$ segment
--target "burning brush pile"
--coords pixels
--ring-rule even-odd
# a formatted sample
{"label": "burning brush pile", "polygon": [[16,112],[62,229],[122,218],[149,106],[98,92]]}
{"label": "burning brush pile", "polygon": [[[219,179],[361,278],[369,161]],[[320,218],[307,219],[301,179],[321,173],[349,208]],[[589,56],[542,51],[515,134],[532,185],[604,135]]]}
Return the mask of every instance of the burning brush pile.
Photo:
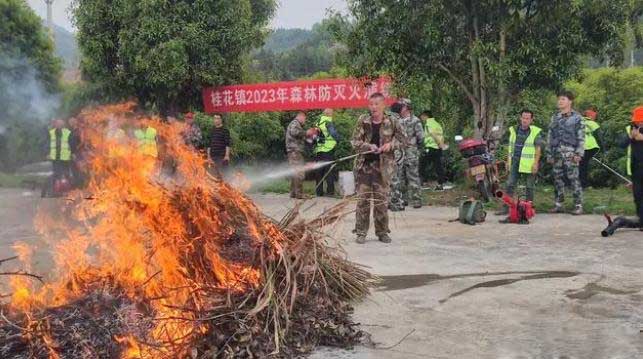
{"label": "burning brush pile", "polygon": [[142,120],[158,130],[160,157],[166,159],[165,165],[138,152],[136,143],[127,134],[129,127],[140,121],[132,111],[134,104],[127,103],[86,109],[81,116],[81,138],[87,152],[84,165],[88,174],[87,189],[70,194],[60,209],[37,217],[36,225],[41,234],[50,240],[55,270],[43,285],[27,274],[33,249],[21,244],[16,245],[23,271],[6,276],[11,293],[0,307],[0,358],[253,358],[270,356],[293,357],[309,352],[319,345],[349,347],[359,341],[363,334],[350,319],[351,303],[368,295],[372,280],[369,273],[345,259],[341,252],[326,246],[322,229],[339,221],[346,210],[343,203],[310,221],[302,220],[294,210],[279,223],[265,217],[249,199],[227,184],[207,174],[205,160],[182,142],[182,123],[163,124],[157,117]]}

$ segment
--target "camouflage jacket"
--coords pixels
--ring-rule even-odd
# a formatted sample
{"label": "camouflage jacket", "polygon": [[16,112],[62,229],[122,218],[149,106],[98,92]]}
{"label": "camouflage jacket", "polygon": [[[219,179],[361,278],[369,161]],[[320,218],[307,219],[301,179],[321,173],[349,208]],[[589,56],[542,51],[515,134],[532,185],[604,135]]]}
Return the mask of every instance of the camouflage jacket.
{"label": "camouflage jacket", "polygon": [[553,154],[562,150],[573,151],[579,156],[584,156],[585,132],[585,127],[582,118],[578,112],[572,110],[571,113],[564,115],[559,112],[553,116],[548,131],[546,152],[548,157],[551,157]]}
{"label": "camouflage jacket", "polygon": [[[381,174],[388,183],[396,167],[394,155],[394,150],[404,149],[407,145],[407,142],[405,133],[398,119],[385,114],[380,127],[380,146],[388,143],[392,143],[392,150],[386,153],[381,153],[379,157]],[[370,150],[370,145],[372,134],[372,121],[370,115],[362,115],[358,120],[352,137],[351,144],[353,148],[356,152],[366,152]],[[356,158],[354,171],[359,172],[365,165],[365,156],[361,155]]]}
{"label": "camouflage jacket", "polygon": [[293,119],[287,128],[285,138],[286,136],[286,150],[288,153],[293,152],[298,152],[303,153],[305,149],[305,131],[303,127],[297,119]]}
{"label": "camouflage jacket", "polygon": [[400,120],[402,126],[405,132],[407,139],[407,146],[416,148],[424,145],[424,132],[422,123],[420,119],[413,115],[409,116]]}

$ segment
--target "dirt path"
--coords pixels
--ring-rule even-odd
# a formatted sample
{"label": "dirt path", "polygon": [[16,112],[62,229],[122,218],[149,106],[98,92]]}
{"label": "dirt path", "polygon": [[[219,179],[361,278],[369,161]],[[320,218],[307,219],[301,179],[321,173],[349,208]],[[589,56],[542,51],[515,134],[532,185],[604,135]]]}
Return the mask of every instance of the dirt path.
{"label": "dirt path", "polygon": [[[352,239],[353,214],[349,215],[334,231],[352,260],[371,267],[373,272],[382,276],[382,282],[367,301],[356,306],[355,318],[381,347],[394,346],[390,349],[374,349],[359,347],[352,351],[321,349],[312,358],[550,358],[554,357],[591,358],[637,358],[643,355],[643,269],[643,233],[637,231],[623,232],[609,239],[599,237],[605,221],[599,216],[538,215],[534,223],[527,226],[501,225],[493,215],[484,225],[470,226],[447,222],[457,214],[454,208],[426,207],[419,210],[408,210],[392,217],[393,244],[378,243],[371,234],[366,245],[356,245]],[[11,242],[17,238],[37,245],[41,245],[32,228],[32,219],[41,198],[14,190],[0,190],[0,258],[11,255]],[[266,214],[278,218],[294,204],[282,195],[258,195],[254,198]],[[323,199],[310,203],[304,215],[312,216],[333,204],[335,200]],[[38,268],[46,271],[50,265],[46,255],[38,254]]]}

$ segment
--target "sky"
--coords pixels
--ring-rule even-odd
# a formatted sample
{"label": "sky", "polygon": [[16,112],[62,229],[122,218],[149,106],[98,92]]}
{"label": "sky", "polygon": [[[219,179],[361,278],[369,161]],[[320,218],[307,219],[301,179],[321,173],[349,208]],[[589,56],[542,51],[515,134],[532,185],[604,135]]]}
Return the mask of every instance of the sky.
{"label": "sky", "polygon": [[[305,28],[310,29],[312,25],[324,18],[326,14],[326,9],[331,8],[335,10],[346,11],[346,4],[345,0],[279,0],[280,5],[270,27],[277,28]],[[68,10],[71,0],[54,0],[53,5],[53,19],[55,24],[63,27],[73,32],[73,27],[68,15]],[[27,2],[36,12],[41,18],[46,18],[46,6],[44,0],[27,0]]]}

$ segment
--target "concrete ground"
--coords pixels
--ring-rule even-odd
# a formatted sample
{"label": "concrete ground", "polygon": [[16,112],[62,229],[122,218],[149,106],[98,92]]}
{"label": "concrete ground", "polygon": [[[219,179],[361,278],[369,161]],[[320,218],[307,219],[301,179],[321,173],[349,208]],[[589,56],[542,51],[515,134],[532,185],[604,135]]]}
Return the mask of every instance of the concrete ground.
{"label": "concrete ground", "polygon": [[[359,347],[349,351],[321,348],[311,358],[641,358],[643,354],[643,233],[636,231],[623,231],[606,240],[599,235],[605,224],[601,216],[538,215],[531,225],[501,225],[493,214],[483,225],[471,226],[448,222],[457,215],[455,208],[425,207],[418,210],[411,209],[391,216],[392,244],[379,243],[371,233],[366,244],[356,245],[350,232],[354,224],[354,215],[350,215],[333,230],[351,260],[366,265],[383,280],[366,301],[356,305],[355,318],[376,344],[375,348]],[[0,190],[0,259],[11,254],[10,243],[17,238],[34,244],[38,241],[30,225],[39,197],[14,190]],[[283,195],[255,195],[255,200],[266,214],[278,218],[294,204]],[[329,199],[321,199],[304,206],[304,216],[313,216],[337,201]]]}

